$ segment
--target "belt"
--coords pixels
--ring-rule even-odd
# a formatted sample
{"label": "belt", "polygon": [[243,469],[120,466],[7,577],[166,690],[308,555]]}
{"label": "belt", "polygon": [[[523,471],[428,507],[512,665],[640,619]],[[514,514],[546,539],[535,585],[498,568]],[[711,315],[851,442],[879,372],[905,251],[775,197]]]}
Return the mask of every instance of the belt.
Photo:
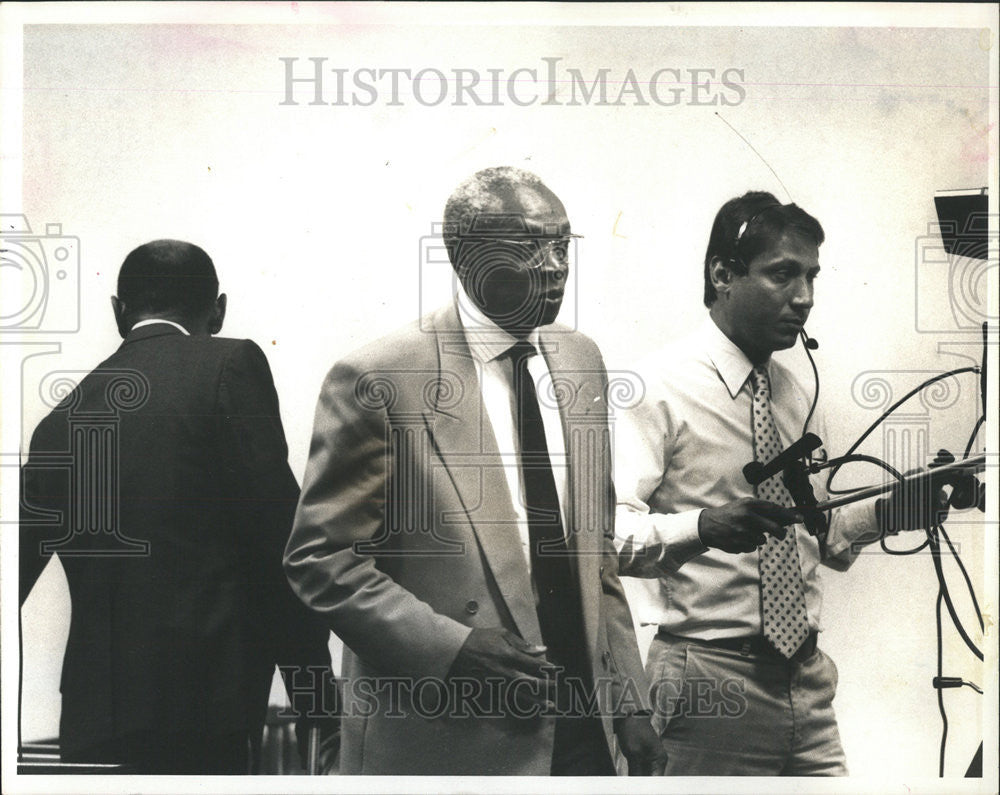
{"label": "belt", "polygon": [[817,649],[818,632],[813,629],[791,658],[787,658],[771,645],[762,635],[722,638],[708,640],[675,635],[661,629],[658,634],[668,639],[740,652],[744,656],[750,656],[763,657],[779,661],[804,662],[813,656]]}

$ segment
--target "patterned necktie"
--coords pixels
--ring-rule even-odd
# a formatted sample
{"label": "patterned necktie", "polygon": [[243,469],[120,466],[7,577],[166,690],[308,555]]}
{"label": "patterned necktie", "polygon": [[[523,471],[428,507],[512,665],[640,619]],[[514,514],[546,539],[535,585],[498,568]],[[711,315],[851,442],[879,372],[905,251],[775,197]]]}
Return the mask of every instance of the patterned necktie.
{"label": "patterned necktie", "polygon": [[[784,540],[769,535],[759,554],[764,637],[786,658],[791,658],[809,635],[809,629],[804,590],[794,527],[788,527]],[[781,441],[771,412],[769,375],[766,367],[756,367],[753,371],[754,386],[753,403],[753,432],[755,460],[765,464],[782,452]],[[785,507],[793,507],[795,503],[780,477],[776,474],[756,487],[757,497]]]}

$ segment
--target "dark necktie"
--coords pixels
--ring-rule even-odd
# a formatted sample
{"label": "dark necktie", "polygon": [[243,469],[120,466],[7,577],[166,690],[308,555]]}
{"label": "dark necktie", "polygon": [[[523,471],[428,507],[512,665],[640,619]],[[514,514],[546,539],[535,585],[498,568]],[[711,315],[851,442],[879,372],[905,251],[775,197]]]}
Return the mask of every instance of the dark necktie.
{"label": "dark necktie", "polygon": [[[769,535],[765,544],[760,550],[759,565],[761,584],[763,634],[782,655],[790,659],[809,634],[804,585],[802,577],[794,527],[788,527],[785,539],[780,539]],[[755,460],[766,463],[781,453],[782,447],[771,409],[769,376],[766,368],[758,367],[753,370],[754,389],[753,400],[753,432]],[[786,507],[792,507],[795,503],[780,477],[775,476],[757,485],[757,497]]]}
{"label": "dark necktie", "polygon": [[519,445],[519,461],[523,477],[524,499],[528,522],[532,574],[539,594],[538,615],[543,639],[549,650],[547,659],[565,667],[567,672],[579,675],[583,668],[582,616],[578,589],[570,563],[567,545],[560,516],[560,507],[534,382],[528,370],[528,360],[538,353],[533,345],[520,340],[508,353],[513,362],[516,409],[515,421]]}

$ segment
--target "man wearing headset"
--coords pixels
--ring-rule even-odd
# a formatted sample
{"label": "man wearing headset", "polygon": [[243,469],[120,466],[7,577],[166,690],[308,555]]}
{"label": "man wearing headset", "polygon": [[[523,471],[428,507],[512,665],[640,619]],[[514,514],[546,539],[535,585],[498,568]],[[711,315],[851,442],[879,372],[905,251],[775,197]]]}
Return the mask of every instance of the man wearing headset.
{"label": "man wearing headset", "polygon": [[710,313],[698,332],[639,367],[646,395],[616,423],[615,465],[618,507],[616,524],[622,574],[645,578],[652,615],[639,615],[661,627],[650,648],[646,669],[657,695],[654,722],[668,753],[667,775],[846,775],[847,771],[832,704],[838,678],[834,664],[817,646],[821,595],[817,569],[820,563],[842,571],[852,563],[860,546],[889,532],[925,526],[932,511],[947,511],[947,501],[938,487],[900,488],[887,500],[859,502],[831,512],[818,538],[803,527],[802,494],[793,499],[779,474],[752,487],[742,472],[747,461],[766,463],[810,430],[826,439],[822,413],[814,411],[815,385],[771,358],[772,352],[793,347],[799,337],[809,346],[803,327],[812,306],[823,230],[818,221],[794,204],[783,205],[770,193],[752,192],[726,202],[716,216],[705,257],[705,303]]}

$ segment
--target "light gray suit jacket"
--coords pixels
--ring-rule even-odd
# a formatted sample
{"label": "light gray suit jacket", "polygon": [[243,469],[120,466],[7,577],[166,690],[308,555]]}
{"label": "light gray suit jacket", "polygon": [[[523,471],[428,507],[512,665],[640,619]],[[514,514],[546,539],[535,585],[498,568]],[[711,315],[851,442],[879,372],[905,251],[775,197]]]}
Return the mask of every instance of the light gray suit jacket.
{"label": "light gray suit jacket", "polygon": [[[351,774],[466,774],[548,775],[551,764],[554,718],[518,714],[505,694],[484,692],[477,697],[488,714],[478,713],[467,697],[445,690],[444,679],[472,627],[506,627],[534,645],[542,642],[529,574],[496,441],[481,399],[478,378],[454,304],[351,354],[333,367],[322,386],[302,494],[285,558],[285,569],[293,588],[345,643],[344,668],[345,685],[341,772]],[[614,506],[606,401],[607,375],[597,346],[583,335],[555,325],[542,330],[541,347],[553,377],[569,459],[567,527],[572,566],[579,579],[586,646],[610,750],[616,754],[611,718],[649,707],[647,685],[612,546]]]}

